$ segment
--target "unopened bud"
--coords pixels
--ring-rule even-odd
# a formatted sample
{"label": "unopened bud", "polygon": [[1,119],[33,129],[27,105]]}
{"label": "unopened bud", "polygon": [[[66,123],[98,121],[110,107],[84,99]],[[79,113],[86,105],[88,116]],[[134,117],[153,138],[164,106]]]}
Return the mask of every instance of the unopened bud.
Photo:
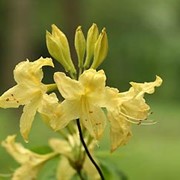
{"label": "unopened bud", "polygon": [[76,29],[75,38],[75,47],[78,58],[78,67],[81,68],[83,67],[83,64],[85,52],[86,47],[85,47],[86,45],[85,38],[81,28],[81,26],[80,26]]}
{"label": "unopened bud", "polygon": [[89,67],[92,57],[93,57],[95,44],[98,38],[99,33],[98,28],[96,24],[93,24],[88,31],[87,36],[86,51],[86,57],[84,67],[87,68]]}
{"label": "unopened bud", "polygon": [[91,68],[95,69],[103,62],[107,55],[108,51],[108,40],[107,35],[104,27],[103,29],[97,40],[95,44],[94,51],[94,57],[93,62],[91,66]]}
{"label": "unopened bud", "polygon": [[53,24],[52,27],[52,33],[51,35],[48,31],[46,34],[46,42],[48,50],[52,57],[53,57],[59,62],[62,64],[66,71],[71,72],[73,74],[77,73],[76,72],[74,65],[71,58],[69,46],[68,41],[64,33]]}
{"label": "unopened bud", "polygon": [[48,50],[52,57],[62,64],[62,65],[65,69],[66,71],[70,71],[70,67],[66,61],[64,61],[64,60],[61,48],[60,48],[57,40],[47,31],[46,34],[46,42]]}

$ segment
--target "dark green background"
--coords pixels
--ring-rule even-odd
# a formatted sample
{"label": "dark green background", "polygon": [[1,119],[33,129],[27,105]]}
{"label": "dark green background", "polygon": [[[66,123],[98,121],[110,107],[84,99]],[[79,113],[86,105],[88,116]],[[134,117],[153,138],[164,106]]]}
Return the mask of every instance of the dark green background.
{"label": "dark green background", "polygon": [[[72,49],[72,56],[76,62],[76,57],[74,53],[73,46],[74,32],[77,26],[81,25],[85,35],[92,23],[97,23],[99,29],[106,27],[109,40],[109,53],[106,60],[100,68],[104,69],[107,75],[107,85],[117,87],[122,91],[129,89],[129,81],[134,81],[141,82],[154,80],[156,75],[162,76],[164,82],[162,87],[158,88],[155,94],[146,96],[149,103],[152,107],[154,114],[149,118],[158,121],[158,124],[151,126],[133,126],[133,137],[127,145],[111,155],[107,151],[105,157],[110,159],[120,167],[129,176],[131,180],[148,180],[155,179],[159,180],[180,179],[179,171],[180,163],[180,155],[179,157],[180,145],[179,121],[180,95],[179,91],[180,83],[179,79],[180,73],[180,0],[74,0],[56,0],[47,2],[43,0],[19,0],[15,1],[7,0],[0,0],[0,20],[1,24],[0,33],[0,90],[2,93],[10,87],[15,84],[12,73],[15,65],[19,62],[28,58],[33,61],[41,56],[49,56],[46,48],[45,39],[45,30],[51,30],[51,24],[54,23],[66,33],[70,42]],[[1,110],[0,140],[4,139],[8,134],[17,133],[19,124],[19,113],[14,117],[15,110]],[[41,144],[48,142],[48,140],[44,138],[49,136],[49,130],[46,134],[47,130],[41,122],[37,120],[33,127],[33,131],[30,136],[30,143],[27,145],[31,147]],[[11,167],[11,163],[10,158],[4,160],[5,154],[4,149],[0,148],[0,172],[7,172]],[[104,138],[99,150],[109,150],[105,145],[109,139]],[[52,79],[50,72],[46,79]],[[20,136],[17,137],[22,140]]]}

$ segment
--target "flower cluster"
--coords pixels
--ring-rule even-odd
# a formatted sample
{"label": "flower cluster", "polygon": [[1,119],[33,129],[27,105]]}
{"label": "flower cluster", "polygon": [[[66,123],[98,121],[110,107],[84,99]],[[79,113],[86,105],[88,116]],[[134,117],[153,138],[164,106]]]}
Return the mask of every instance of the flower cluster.
{"label": "flower cluster", "polygon": [[[25,148],[22,144],[15,142],[16,135],[8,136],[5,141],[2,142],[2,145],[6,150],[21,166],[15,170],[12,176],[11,180],[22,180],[26,179],[29,180],[36,179],[39,173],[46,163],[52,159],[59,158],[56,170],[56,174],[53,176],[58,180],[69,180],[76,174],[76,170],[80,170],[83,169],[83,173],[85,177],[90,177],[91,180],[99,180],[100,178],[95,168],[87,157],[80,141],[78,132],[76,130],[71,136],[70,133],[67,137],[67,140],[62,140],[57,138],[53,138],[49,140],[49,145],[53,151],[46,154],[39,154],[29,150]],[[95,146],[95,141],[89,141],[88,147],[92,153]]]}
{"label": "flower cluster", "polygon": [[[110,129],[111,151],[115,150],[120,146],[126,144],[131,135],[131,123],[139,124],[147,119],[150,112],[150,106],[145,102],[144,95],[146,93],[150,94],[154,93],[156,87],[161,86],[162,80],[158,75],[153,82],[138,83],[130,82],[131,88],[125,92],[121,92],[117,89],[106,85],[106,76],[104,70],[96,70],[106,57],[108,50],[108,41],[105,27],[99,35],[98,27],[94,23],[88,31],[86,40],[81,28],[82,27],[78,27],[75,34],[75,41],[74,43],[78,61],[78,70],[74,65],[70,52],[68,41],[64,33],[54,25],[52,25],[52,33],[46,32],[46,39],[47,47],[51,56],[63,66],[67,74],[63,72],[54,72],[54,82],[51,84],[45,84],[42,82],[43,76],[42,66],[49,66],[54,67],[52,59],[42,57],[32,62],[28,60],[19,63],[14,70],[14,78],[17,84],[0,96],[0,108],[17,108],[21,105],[24,106],[22,115],[20,119],[20,131],[25,141],[28,141],[29,134],[36,112],[40,113],[43,117],[48,125],[55,131],[61,131],[75,120],[79,120],[82,128],[87,131],[90,137],[96,140],[100,140],[103,134],[107,122],[110,122]],[[71,144],[71,148],[66,141],[51,140],[51,144],[57,144],[51,146],[55,152],[44,156],[40,156],[33,153],[14,143],[14,136],[8,138],[2,145],[16,158],[19,163],[23,164],[21,168],[17,170],[16,175],[24,169],[36,166],[39,167],[50,157],[58,154],[65,155],[64,164],[67,160],[72,165],[76,161],[69,157],[72,151],[72,147],[78,147]],[[54,92],[58,90],[63,99],[61,102],[58,98],[59,96]],[[66,144],[67,149],[61,149],[61,144]],[[36,162],[32,161],[28,162],[27,158],[32,160],[35,156]],[[18,158],[24,153],[26,154],[24,158]],[[64,166],[60,165],[61,173]],[[77,170],[74,166],[72,173]]]}

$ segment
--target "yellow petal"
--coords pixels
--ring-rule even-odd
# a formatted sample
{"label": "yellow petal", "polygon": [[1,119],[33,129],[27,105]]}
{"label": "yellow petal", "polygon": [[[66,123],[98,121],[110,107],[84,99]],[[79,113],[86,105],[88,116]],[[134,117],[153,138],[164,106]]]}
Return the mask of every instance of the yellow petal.
{"label": "yellow petal", "polygon": [[109,110],[108,111],[114,110],[114,108],[117,108],[119,103],[119,90],[115,88],[111,88],[107,86],[106,85],[104,98],[102,103],[102,107],[105,107]]}
{"label": "yellow petal", "polygon": [[59,72],[56,72],[54,75],[54,81],[56,82],[58,89],[63,97],[66,99],[75,99],[79,98],[79,97],[83,92],[84,89],[83,88],[79,82],[70,78],[63,73]]}
{"label": "yellow petal", "polygon": [[26,86],[22,85],[17,85],[13,87],[8,90],[3,94],[2,95],[0,98],[0,107],[3,108],[16,108],[29,102],[32,97],[33,97],[35,92],[34,89],[27,88]]}
{"label": "yellow petal", "polygon": [[[45,116],[46,122],[50,125],[52,129],[56,131],[63,128],[72,120],[77,118],[77,116],[73,114],[76,113],[77,113],[77,106],[72,104],[73,103],[68,104],[68,102],[66,102],[66,99],[63,103],[59,103],[57,98],[55,94],[53,93],[49,95],[45,94],[43,97],[40,107],[38,108],[38,112]],[[73,108],[75,107],[76,109]]]}
{"label": "yellow petal", "polygon": [[151,94],[155,91],[155,87],[161,86],[162,80],[161,78],[157,76],[155,81],[153,82],[137,83],[133,82],[129,83],[133,86],[127,92],[119,93],[119,113],[125,117],[129,120],[135,123],[141,122],[142,120],[146,120],[150,112],[150,107],[145,103],[144,94],[147,93]]}
{"label": "yellow petal", "polygon": [[11,135],[13,136],[8,136],[5,141],[2,142],[2,145],[7,151],[17,162],[21,164],[21,166],[16,170],[15,171],[13,175],[12,180],[20,180],[25,179],[29,180],[36,179],[38,173],[45,162],[52,158],[57,154],[55,153],[51,153],[44,155],[40,155],[33,152],[25,148],[19,143],[15,143],[15,135]]}
{"label": "yellow petal", "polygon": [[155,87],[159,87],[162,83],[162,79],[158,76],[156,76],[156,78],[154,82],[137,83],[133,82],[130,83],[132,86],[131,90],[135,92],[134,93],[138,96],[140,96],[144,94],[145,93],[151,94],[154,93],[155,89]]}
{"label": "yellow petal", "polygon": [[60,105],[61,106],[58,101],[59,101],[55,93],[50,93],[52,94],[47,95],[49,94],[44,94],[40,105],[38,109],[38,112],[42,114],[40,115],[44,115],[42,116],[45,117],[46,122],[49,126],[51,119],[57,119],[61,114],[61,109]]}
{"label": "yellow petal", "polygon": [[57,172],[56,174],[57,180],[71,180],[74,175],[76,172],[72,167],[70,164],[68,159],[62,156],[57,168]]}
{"label": "yellow petal", "polygon": [[52,128],[56,131],[61,129],[65,127],[69,122],[75,119],[79,118],[80,110],[80,104],[75,100],[70,100],[72,101],[66,100],[64,100],[61,104],[59,109],[58,111],[58,107],[53,110],[58,113],[59,113],[58,116],[55,117],[51,119],[50,124]]}
{"label": "yellow petal", "polygon": [[130,124],[126,119],[126,118],[120,115],[115,111],[113,112],[109,112],[108,114],[108,118],[110,122],[110,132],[111,146],[111,150],[112,152],[116,150],[118,147],[126,144],[131,136]]}
{"label": "yellow petal", "polygon": [[40,103],[41,98],[41,94],[39,97],[33,99],[29,104],[25,105],[23,109],[23,113],[20,119],[20,130],[22,137],[23,135],[24,140],[28,142],[28,137],[32,124],[33,121],[37,110]]}
{"label": "yellow petal", "polygon": [[128,101],[125,101],[120,107],[121,114],[126,116],[126,117],[136,121],[137,120],[144,120],[148,117],[150,109],[150,108],[145,102],[143,98],[140,98],[136,99],[132,99]]}
{"label": "yellow petal", "polygon": [[68,142],[67,141],[54,138],[53,138],[49,140],[49,144],[52,149],[59,154],[64,155],[67,157],[69,156],[68,154],[72,153],[71,150],[72,150]]}
{"label": "yellow petal", "polygon": [[5,141],[2,142],[2,146],[6,148],[7,152],[13,156],[13,157],[17,162],[22,164],[26,162],[27,160],[28,162],[28,157],[26,156],[29,151],[23,147],[20,143],[15,143],[15,141],[16,135],[10,135],[12,136],[8,136]]}
{"label": "yellow petal", "polygon": [[80,120],[85,128],[89,131],[89,132],[94,138],[99,139],[101,138],[105,128],[106,122],[106,117],[103,111],[100,107],[91,105],[86,102],[82,106],[82,114]]}
{"label": "yellow petal", "polygon": [[41,83],[41,81],[43,77],[42,66],[53,66],[52,60],[49,58],[42,58],[41,56],[41,58],[33,62],[25,61],[22,62],[17,65],[14,71],[14,77],[17,83],[17,85],[11,88],[3,94],[0,98],[0,107],[7,108],[13,107],[16,108],[20,106],[18,105],[23,105],[28,104],[35,96],[36,98],[39,93],[45,93],[47,89],[45,85]]}
{"label": "yellow petal", "polygon": [[103,70],[98,71],[92,70],[94,69],[91,69],[84,71],[84,73],[79,77],[79,81],[82,85],[83,86],[85,91],[84,90],[85,96],[87,96],[88,97],[92,104],[99,104],[103,100],[105,88],[105,84],[106,78],[105,74]]}
{"label": "yellow petal", "polygon": [[37,60],[33,62],[29,62],[29,60],[21,62],[17,65],[16,66],[14,72],[14,78],[17,83],[20,84],[22,83],[31,85],[36,86],[34,85],[39,85],[43,77],[42,67],[45,66],[50,66],[54,67],[53,63],[51,58],[42,58],[42,57]]}

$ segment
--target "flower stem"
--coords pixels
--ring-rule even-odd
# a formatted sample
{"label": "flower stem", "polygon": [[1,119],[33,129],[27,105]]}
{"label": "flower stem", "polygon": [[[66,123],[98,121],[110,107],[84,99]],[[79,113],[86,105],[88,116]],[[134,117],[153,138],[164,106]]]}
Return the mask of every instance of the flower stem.
{"label": "flower stem", "polygon": [[78,171],[78,174],[81,180],[85,180],[81,173],[81,171]]}
{"label": "flower stem", "polygon": [[92,157],[88,149],[84,140],[81,128],[80,121],[78,118],[77,121],[76,119],[78,129],[81,142],[84,148],[87,155],[95,167],[99,174],[101,178],[101,180],[105,180],[105,179],[102,172],[100,168]]}

